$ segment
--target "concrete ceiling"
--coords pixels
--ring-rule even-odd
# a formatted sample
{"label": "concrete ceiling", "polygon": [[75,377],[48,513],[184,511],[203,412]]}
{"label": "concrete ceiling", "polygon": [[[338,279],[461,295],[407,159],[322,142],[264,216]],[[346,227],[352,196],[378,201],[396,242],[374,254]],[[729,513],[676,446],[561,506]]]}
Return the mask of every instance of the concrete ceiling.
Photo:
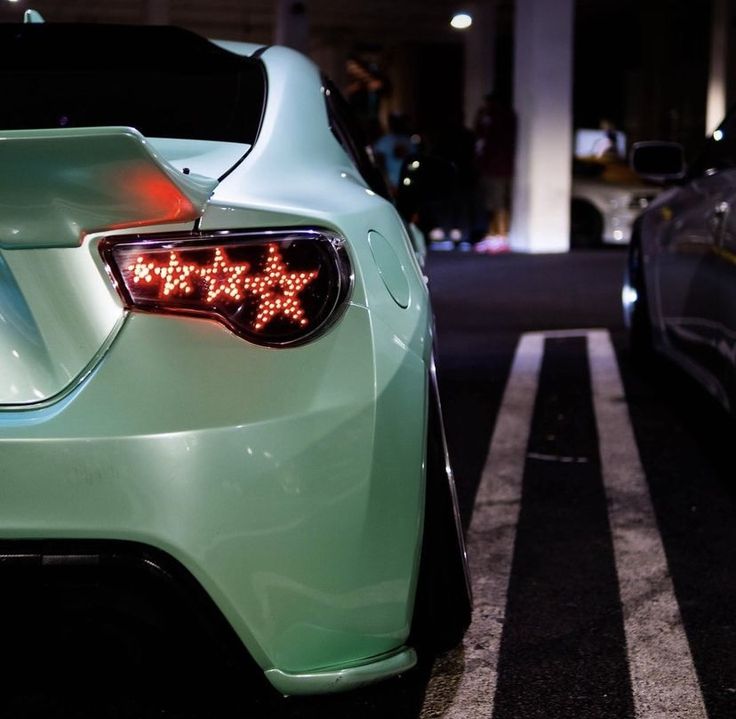
{"label": "concrete ceiling", "polygon": [[[0,0],[0,21],[8,22],[20,19],[24,10],[30,7],[41,12],[47,21],[64,22],[101,22],[134,23],[146,22],[153,8],[167,5],[170,23],[190,28],[206,35],[263,42],[270,41],[273,27],[275,0],[168,0],[108,0],[91,4],[88,0],[22,0],[15,2]],[[457,34],[448,27],[450,12],[459,5],[452,0],[324,0],[307,0],[311,32],[318,35],[347,33],[362,38],[371,38],[375,41],[453,39]]]}

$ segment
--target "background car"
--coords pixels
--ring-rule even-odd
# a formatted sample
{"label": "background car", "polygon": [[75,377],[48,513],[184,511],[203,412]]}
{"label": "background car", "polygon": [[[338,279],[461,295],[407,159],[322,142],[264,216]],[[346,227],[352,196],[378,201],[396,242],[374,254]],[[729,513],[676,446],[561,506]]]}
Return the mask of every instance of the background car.
{"label": "background car", "polygon": [[657,196],[659,189],[643,182],[635,177],[623,177],[621,173],[618,180],[604,178],[611,176],[610,167],[607,175],[605,168],[600,168],[600,176],[594,177],[577,175],[573,178],[571,210],[571,247],[594,247],[603,245],[626,245],[630,242],[632,226],[636,218]]}
{"label": "background car", "polygon": [[[428,291],[403,219],[393,207],[338,92],[309,60],[286,48],[209,41],[176,28],[31,24],[0,26],[0,167],[0,453],[0,571],[25,568],[89,590],[88,574],[98,583],[126,577],[126,588],[169,585],[245,649],[274,687],[286,695],[344,690],[405,671],[416,663],[416,648],[432,650],[458,642],[470,617],[469,582],[432,361],[433,331]],[[30,586],[25,579],[10,583],[4,600]],[[139,611],[132,598],[117,609]]]}
{"label": "background car", "polygon": [[603,131],[581,129],[576,132],[575,153],[571,194],[571,247],[594,247],[602,245],[627,245],[631,238],[631,229],[636,218],[658,195],[661,188],[645,180],[631,169],[624,160],[627,152],[625,135],[620,132],[610,132],[611,138]]}
{"label": "background car", "polygon": [[638,220],[630,249],[626,280],[623,290],[624,310],[634,352],[646,357],[653,350],[670,358],[699,381],[725,408],[732,411],[736,405],[736,298],[734,268],[736,253],[736,231],[731,209],[736,200],[736,118],[732,112],[707,143],[699,160],[686,172],[682,147],[675,143],[643,143],[635,148],[633,159],[636,167],[644,174],[674,183]]}

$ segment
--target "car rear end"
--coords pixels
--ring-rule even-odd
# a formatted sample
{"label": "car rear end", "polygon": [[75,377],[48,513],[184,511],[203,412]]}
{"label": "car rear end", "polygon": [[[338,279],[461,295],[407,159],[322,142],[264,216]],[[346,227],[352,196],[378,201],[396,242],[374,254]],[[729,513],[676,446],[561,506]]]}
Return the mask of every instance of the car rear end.
{"label": "car rear end", "polygon": [[0,342],[0,456],[0,550],[5,564],[73,565],[82,558],[115,566],[114,556],[156,567],[173,582],[182,574],[284,694],[347,689],[412,666],[415,654],[404,645],[410,626],[422,524],[426,382],[431,339],[426,291],[404,229],[392,206],[368,187],[332,133],[317,69],[293,52],[273,47],[258,57],[240,56],[181,30],[163,29],[46,26],[0,27],[0,76],[10,98],[0,112]]}

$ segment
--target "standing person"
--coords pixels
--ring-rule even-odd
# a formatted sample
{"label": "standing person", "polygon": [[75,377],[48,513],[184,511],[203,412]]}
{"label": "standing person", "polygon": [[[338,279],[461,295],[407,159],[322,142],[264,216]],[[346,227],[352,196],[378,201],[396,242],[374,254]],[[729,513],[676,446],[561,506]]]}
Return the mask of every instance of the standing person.
{"label": "standing person", "polygon": [[373,142],[380,134],[380,119],[382,106],[386,98],[390,93],[390,85],[376,63],[369,63],[356,56],[350,56],[346,63],[346,71],[348,83],[345,89],[345,95],[363,131],[369,142]]}
{"label": "standing person", "polygon": [[603,162],[615,162],[620,160],[618,149],[618,137],[614,124],[608,120],[602,119],[600,123],[600,129],[602,132],[602,137],[595,142],[593,146],[593,154],[595,158]]}
{"label": "standing person", "polygon": [[444,209],[440,218],[442,239],[449,238],[455,248],[469,249],[472,236],[476,222],[477,170],[475,158],[475,137],[473,131],[465,126],[462,110],[452,108],[439,116],[437,130],[431,146],[432,154],[447,161],[451,164],[454,171],[453,191],[445,198]]}
{"label": "standing person", "polygon": [[508,236],[510,221],[511,187],[514,167],[516,136],[516,119],[512,108],[495,93],[490,93],[484,97],[484,103],[477,113],[475,124],[476,146],[476,155],[479,171],[479,182],[483,200],[488,216],[487,234],[476,246],[477,251],[490,252],[501,252],[508,251]]}
{"label": "standing person", "polygon": [[416,149],[410,133],[408,120],[405,115],[398,113],[391,113],[388,120],[389,130],[374,143],[373,148],[378,163],[385,175],[392,195],[396,192],[403,162],[410,155],[414,153]]}

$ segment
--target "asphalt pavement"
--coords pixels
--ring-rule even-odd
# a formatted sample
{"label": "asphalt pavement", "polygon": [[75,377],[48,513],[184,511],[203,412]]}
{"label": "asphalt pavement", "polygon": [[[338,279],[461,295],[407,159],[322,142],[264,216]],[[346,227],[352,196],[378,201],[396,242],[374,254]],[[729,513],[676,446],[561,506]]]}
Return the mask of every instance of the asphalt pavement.
{"label": "asphalt pavement", "polygon": [[426,659],[403,677],[353,693],[324,697],[281,699],[257,681],[235,676],[214,656],[175,649],[169,656],[136,648],[132,656],[146,670],[126,671],[118,651],[127,637],[114,636],[82,649],[86,663],[35,684],[33,674],[0,695],[0,716],[11,717],[311,717],[456,718],[724,719],[736,717],[736,483],[733,470],[734,425],[684,375],[662,363],[643,368],[633,365],[626,346],[619,301],[625,253],[616,249],[543,256],[431,253],[428,267],[438,325],[439,375],[450,446],[468,538],[476,601],[473,621],[463,646],[434,661]]}
{"label": "asphalt pavement", "polygon": [[[725,719],[736,715],[735,594],[733,423],[684,375],[661,361],[645,368],[632,364],[620,313],[620,288],[625,252],[609,250],[534,257],[433,256],[431,275],[439,322],[441,372],[453,459],[458,475],[481,605],[462,651],[438,661],[427,687],[422,716],[515,718],[538,717],[668,717]],[[521,338],[539,344],[537,372],[526,415],[519,394],[531,372],[511,373],[513,354]],[[513,431],[504,436],[504,422],[514,420]],[[599,347],[607,342],[612,349],[608,359]],[[514,443],[524,462],[513,462]]]}

